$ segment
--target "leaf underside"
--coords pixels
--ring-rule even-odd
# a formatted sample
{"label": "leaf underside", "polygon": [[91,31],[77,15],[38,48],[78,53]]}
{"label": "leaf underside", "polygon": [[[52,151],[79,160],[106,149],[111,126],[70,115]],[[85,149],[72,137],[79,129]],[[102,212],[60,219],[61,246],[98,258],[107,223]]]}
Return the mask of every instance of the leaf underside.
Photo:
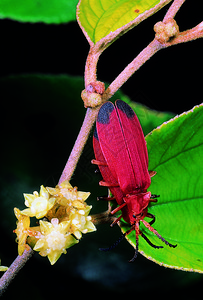
{"label": "leaf underside", "polygon": [[[153,233],[148,230],[141,224],[140,228],[150,241],[156,245],[165,246],[161,249],[155,249],[151,247],[140,236],[139,241],[139,252],[149,259],[161,265],[172,268],[203,273],[203,184],[203,120],[202,116],[203,110],[203,104],[195,107],[190,111],[179,116],[163,124],[146,137],[149,156],[149,170],[154,170],[158,173],[152,178],[152,182],[149,189],[152,193],[160,195],[157,202],[149,207],[149,212],[156,216],[156,220],[153,226],[166,240],[173,244],[177,244],[177,248],[171,248],[163,244]],[[127,236],[127,240],[135,247],[135,233],[133,232]],[[129,225],[121,221],[120,225],[123,232],[125,232],[129,229]]]}

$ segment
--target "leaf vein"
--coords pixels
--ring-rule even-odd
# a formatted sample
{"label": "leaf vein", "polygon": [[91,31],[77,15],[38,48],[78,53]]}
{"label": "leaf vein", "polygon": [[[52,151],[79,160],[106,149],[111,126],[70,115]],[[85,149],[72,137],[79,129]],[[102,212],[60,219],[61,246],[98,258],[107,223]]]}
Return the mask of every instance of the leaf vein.
{"label": "leaf vein", "polygon": [[[159,167],[169,161],[176,158],[180,155],[187,152],[195,149],[199,147],[203,146],[203,142],[199,144],[186,149],[178,153],[177,153],[174,155],[165,160],[162,160],[164,161],[158,163],[155,167],[152,167],[155,169]],[[166,153],[168,149],[167,147],[167,150],[163,153],[162,158],[164,155],[164,153]]]}
{"label": "leaf vein", "polygon": [[160,202],[160,201],[153,205],[150,206],[153,207],[162,205],[175,203],[180,202],[191,201],[200,199],[198,200],[201,200],[202,199],[203,201],[203,195],[198,196],[200,195],[196,196],[198,197],[191,197],[191,198],[189,197],[184,199],[172,200],[165,202]]}

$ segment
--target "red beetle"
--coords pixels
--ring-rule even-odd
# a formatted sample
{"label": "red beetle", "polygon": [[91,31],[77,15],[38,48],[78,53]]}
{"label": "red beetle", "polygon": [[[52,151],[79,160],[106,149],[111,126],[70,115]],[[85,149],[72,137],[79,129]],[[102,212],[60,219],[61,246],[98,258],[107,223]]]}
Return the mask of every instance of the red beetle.
{"label": "red beetle", "polygon": [[[130,106],[121,100],[117,100],[114,107],[112,102],[107,102],[100,107],[96,123],[96,128],[93,139],[93,143],[95,158],[92,163],[97,164],[104,181],[100,181],[100,185],[105,186],[109,188],[119,206],[111,212],[113,214],[121,210],[121,215],[115,220],[111,226],[115,224],[122,218],[132,226],[112,247],[103,250],[109,250],[120,242],[124,236],[135,230],[136,234],[136,250],[132,261],[136,258],[138,251],[138,239],[140,234],[153,248],[164,248],[161,246],[157,246],[151,243],[147,237],[143,234],[139,228],[140,221],[151,231],[167,245],[174,248],[178,245],[173,245],[168,242],[151,226],[156,217],[148,212],[148,206],[150,202],[157,202],[157,195],[151,195],[151,191],[147,191],[151,183],[151,177],[157,173],[153,171],[148,171],[148,156],[146,144],[141,126],[136,115]],[[149,223],[144,220],[145,216],[154,219]]]}

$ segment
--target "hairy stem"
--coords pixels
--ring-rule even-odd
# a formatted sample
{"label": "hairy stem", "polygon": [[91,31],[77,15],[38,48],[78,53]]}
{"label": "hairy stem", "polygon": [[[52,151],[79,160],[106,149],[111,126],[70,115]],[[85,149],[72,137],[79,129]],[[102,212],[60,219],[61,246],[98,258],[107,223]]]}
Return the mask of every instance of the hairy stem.
{"label": "hairy stem", "polygon": [[[95,120],[100,106],[94,108],[88,108],[86,113],[85,118],[80,131],[73,148],[61,176],[59,180],[59,184],[66,180],[70,180],[73,173],[76,167],[78,161],[82,153],[83,149]],[[155,39],[154,39],[117,77],[107,89],[104,93],[102,97],[103,101],[104,102],[111,98],[115,93],[134,73],[137,70],[152,56],[159,50],[164,47],[164,46]],[[96,55],[93,59],[93,55],[88,55],[89,63],[87,60],[85,74],[86,80],[86,84],[90,83],[90,81],[96,79],[96,65],[98,58]]]}
{"label": "hairy stem", "polygon": [[109,224],[113,223],[116,219],[117,218],[113,216],[109,211],[108,209],[106,212],[105,210],[105,212],[92,215],[91,216],[91,220],[94,224],[96,226],[100,224]]}
{"label": "hairy stem", "polygon": [[[59,184],[66,180],[70,180],[73,173],[76,167],[78,161],[82,153],[83,149],[95,120],[100,106],[95,108],[88,108],[86,114],[84,121],[71,153],[59,180]],[[104,93],[102,97],[103,101],[104,102],[111,98],[115,93],[134,73],[137,70],[152,56],[159,50],[164,47],[164,46],[155,39],[128,65],[112,83],[107,89]],[[86,84],[91,82],[89,81],[94,79],[94,75],[90,76],[91,72],[90,71],[91,68],[92,73],[95,74],[96,79],[96,66],[97,58],[93,59],[86,63],[86,72],[85,70]],[[89,56],[89,58],[93,56]]]}
{"label": "hairy stem", "polygon": [[85,144],[87,140],[91,129],[93,125],[97,115],[99,108],[100,107],[95,107],[97,108],[88,108],[86,112],[85,118],[83,122],[82,126],[77,138],[65,167],[59,180],[59,184],[63,182],[65,180],[70,180],[73,173],[75,169],[82,152]]}
{"label": "hairy stem", "polygon": [[29,250],[25,250],[23,254],[20,256],[18,255],[17,257],[6,272],[4,274],[1,278],[0,281],[0,296],[3,294],[10,283],[18,273],[20,270],[26,263],[33,254],[35,252],[30,248]]}
{"label": "hairy stem", "polygon": [[182,43],[190,41],[194,41],[194,40],[199,38],[203,38],[203,22],[201,22],[195,27],[191,29],[181,32],[170,42],[165,44],[166,47],[179,44]]}
{"label": "hairy stem", "polygon": [[146,48],[142,50],[138,56],[128,65],[108,87],[103,96],[103,98],[105,101],[112,97],[115,93],[131,76],[148,60],[158,51],[163,48],[165,47],[155,39],[146,47]]}
{"label": "hairy stem", "polygon": [[186,0],[174,0],[174,1],[168,10],[163,20],[163,22],[165,22],[169,20],[174,18],[176,14],[182,5]]}
{"label": "hairy stem", "polygon": [[91,216],[91,220],[96,226],[100,224],[111,224],[118,218],[114,216],[111,212],[112,212],[111,201],[108,201],[108,209],[105,211],[104,212],[92,215]]}
{"label": "hairy stem", "polygon": [[95,51],[95,46],[91,47],[87,57],[85,69],[85,87],[87,87],[91,82],[95,82],[97,78],[96,74],[97,70],[97,65],[99,57],[101,53],[99,51]]}

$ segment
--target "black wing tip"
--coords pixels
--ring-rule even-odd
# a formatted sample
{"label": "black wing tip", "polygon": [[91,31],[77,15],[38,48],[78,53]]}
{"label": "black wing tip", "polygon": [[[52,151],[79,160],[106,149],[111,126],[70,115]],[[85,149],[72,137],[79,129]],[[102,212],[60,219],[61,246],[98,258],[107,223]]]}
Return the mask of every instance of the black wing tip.
{"label": "black wing tip", "polygon": [[[102,105],[100,109],[98,114],[97,121],[98,122],[102,124],[108,124],[109,122],[110,116],[115,107],[114,108],[114,104],[111,102],[108,101]],[[116,107],[122,111],[124,113],[125,113],[128,118],[131,118],[135,116],[135,113],[131,107],[125,102],[121,100],[116,100],[115,105],[116,103]]]}
{"label": "black wing tip", "polygon": [[116,103],[117,108],[121,110],[122,112],[126,114],[128,118],[130,118],[134,117],[135,113],[131,107],[125,102],[121,100],[117,100]]}
{"label": "black wing tip", "polygon": [[115,107],[114,107],[113,103],[108,101],[109,102],[104,103],[101,107],[98,114],[97,121],[98,122],[104,124],[108,124],[109,122],[110,116]]}
{"label": "black wing tip", "polygon": [[93,135],[95,139],[99,140],[99,139],[96,127],[95,128]]}

